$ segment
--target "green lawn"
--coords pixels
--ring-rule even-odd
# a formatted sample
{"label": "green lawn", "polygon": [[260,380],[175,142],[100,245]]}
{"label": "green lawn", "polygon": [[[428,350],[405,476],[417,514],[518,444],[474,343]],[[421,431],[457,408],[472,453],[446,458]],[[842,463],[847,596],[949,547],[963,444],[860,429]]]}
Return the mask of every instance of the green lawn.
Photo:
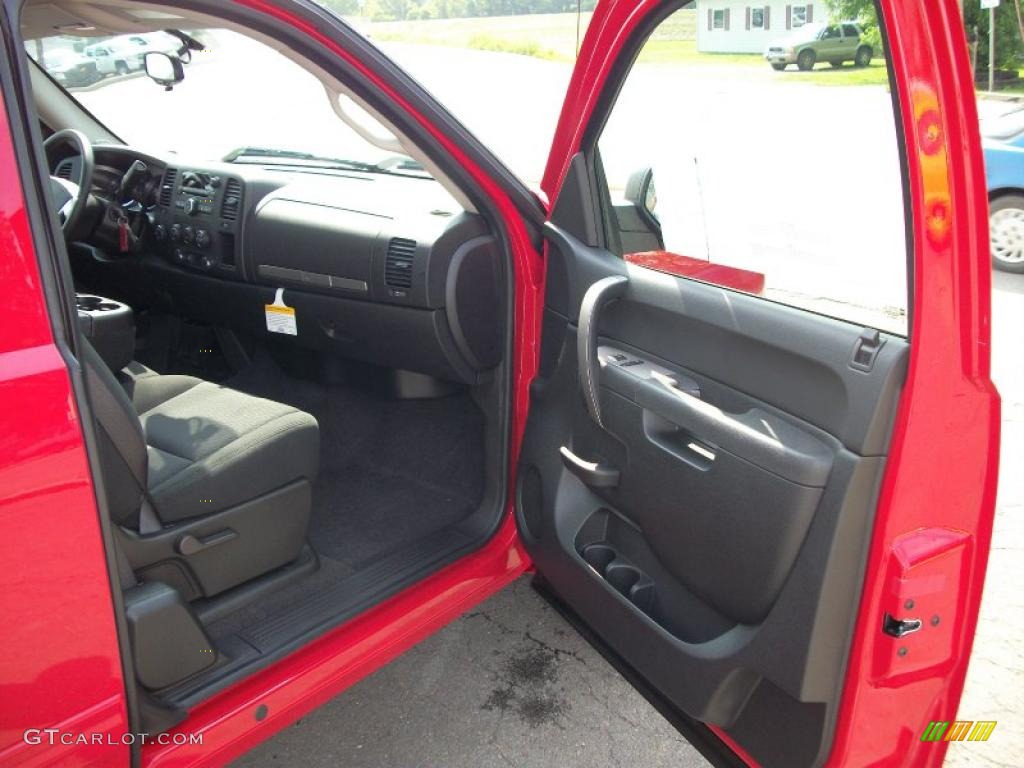
{"label": "green lawn", "polygon": [[[444,19],[391,22],[362,22],[359,26],[376,40],[487,50],[526,55],[542,59],[571,62],[575,59],[577,39],[577,15],[572,13],[457,19]],[[639,62],[756,69],[761,74],[769,67],[759,54],[734,54],[700,53],[696,47],[696,11],[676,12],[660,26],[645,46],[639,58]],[[792,66],[784,72],[771,74],[787,82],[805,82],[824,85],[886,85],[888,81],[884,63],[878,58],[870,67],[861,70],[848,65],[836,70],[825,64],[810,72],[799,72]],[[591,14],[585,12],[580,19],[579,37],[585,33]]]}
{"label": "green lawn", "polygon": [[[359,26],[376,40],[500,51],[528,55],[540,58],[570,61],[575,60],[577,33],[577,15],[573,13],[560,14],[543,14],[480,18],[423,20],[392,22],[368,22]],[[585,33],[591,14],[585,12],[580,19],[580,38]]]}
{"label": "green lawn", "polygon": [[807,72],[801,72],[793,66],[783,72],[777,73],[780,77],[790,78],[795,82],[807,82],[824,85],[881,85],[888,86],[888,70],[883,60],[876,58],[867,68],[857,68],[848,63],[839,69],[832,68],[829,64],[818,65],[814,70]]}

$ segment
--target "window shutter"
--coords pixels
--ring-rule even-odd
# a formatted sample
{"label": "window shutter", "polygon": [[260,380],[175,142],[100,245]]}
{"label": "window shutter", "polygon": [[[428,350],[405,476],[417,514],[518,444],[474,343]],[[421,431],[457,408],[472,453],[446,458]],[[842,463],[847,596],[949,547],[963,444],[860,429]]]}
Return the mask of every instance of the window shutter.
{"label": "window shutter", "polygon": [[787,4],[786,9],[786,29],[788,30],[792,29],[792,6]]}
{"label": "window shutter", "polygon": [[707,27],[708,31],[713,31],[713,10],[710,8],[708,8],[707,13]]}
{"label": "window shutter", "polygon": [[813,5],[809,3],[806,7],[806,23],[811,23],[813,20]]}
{"label": "window shutter", "polygon": [[746,6],[745,13],[745,29],[749,31],[751,28],[751,8]]}
{"label": "window shutter", "polygon": [[765,6],[763,12],[763,27],[765,31],[770,30],[770,16],[771,6]]}
{"label": "window shutter", "polygon": [[729,32],[730,26],[730,9],[726,8],[724,12],[724,30]]}

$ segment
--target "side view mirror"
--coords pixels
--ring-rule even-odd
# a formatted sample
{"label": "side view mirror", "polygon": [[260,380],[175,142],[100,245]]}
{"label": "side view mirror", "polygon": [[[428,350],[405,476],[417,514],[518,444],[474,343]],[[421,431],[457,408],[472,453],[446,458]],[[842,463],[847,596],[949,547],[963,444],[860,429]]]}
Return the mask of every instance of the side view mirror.
{"label": "side view mirror", "polygon": [[653,169],[649,167],[644,167],[632,173],[628,179],[625,191],[625,199],[636,207],[642,218],[655,228],[660,230],[660,222],[655,211],[657,204],[657,197],[655,187]]}
{"label": "side view mirror", "polygon": [[147,52],[144,57],[144,66],[146,73],[153,81],[169,90],[184,79],[184,69],[182,61],[178,58],[162,52]]}

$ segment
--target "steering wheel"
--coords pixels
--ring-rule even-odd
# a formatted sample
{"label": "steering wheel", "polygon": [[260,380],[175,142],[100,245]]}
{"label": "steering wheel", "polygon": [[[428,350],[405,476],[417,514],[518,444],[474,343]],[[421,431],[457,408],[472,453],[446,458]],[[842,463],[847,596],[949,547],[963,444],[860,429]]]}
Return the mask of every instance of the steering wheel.
{"label": "steering wheel", "polygon": [[67,239],[81,219],[92,185],[94,169],[94,155],[90,140],[80,131],[73,129],[64,129],[53,134],[44,141],[43,147],[46,154],[54,147],[64,143],[74,145],[80,159],[80,169],[78,183],[51,175],[50,180],[51,192],[58,208],[58,215],[64,235]]}

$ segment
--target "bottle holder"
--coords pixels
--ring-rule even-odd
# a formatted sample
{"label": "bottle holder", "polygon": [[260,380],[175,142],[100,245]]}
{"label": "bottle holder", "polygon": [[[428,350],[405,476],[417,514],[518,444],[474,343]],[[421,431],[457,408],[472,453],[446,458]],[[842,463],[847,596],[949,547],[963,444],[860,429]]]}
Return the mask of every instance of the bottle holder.
{"label": "bottle holder", "polygon": [[586,545],[579,553],[586,563],[612,587],[641,611],[657,622],[657,598],[655,584],[643,571],[617,552],[612,546],[602,543]]}

